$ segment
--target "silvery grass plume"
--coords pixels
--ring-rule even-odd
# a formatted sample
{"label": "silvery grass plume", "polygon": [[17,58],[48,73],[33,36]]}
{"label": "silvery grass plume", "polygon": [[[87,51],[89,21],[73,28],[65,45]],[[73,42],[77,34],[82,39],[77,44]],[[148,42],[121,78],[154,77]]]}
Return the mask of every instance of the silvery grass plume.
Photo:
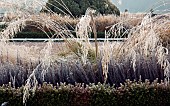
{"label": "silvery grass plume", "polygon": [[89,7],[86,11],[85,15],[83,16],[82,17],[77,25],[75,29],[76,33],[78,39],[77,42],[80,43],[81,47],[80,50],[82,51],[77,51],[80,53],[81,59],[84,65],[85,64],[86,64],[88,60],[88,55],[89,51],[93,51],[93,48],[89,40],[89,39],[91,36],[92,28],[90,24],[92,20],[91,14],[95,13],[95,10],[94,10],[90,8]]}
{"label": "silvery grass plume", "polygon": [[[70,16],[74,17],[66,5],[63,1],[64,0],[57,1],[59,0],[54,0],[54,2],[56,2],[58,4],[69,13],[69,15],[72,15]],[[56,6],[48,2],[47,4],[54,7],[63,13],[63,14],[68,15],[67,12],[66,14],[63,10]],[[50,11],[48,10],[52,10],[51,9],[47,7],[45,10]]]}
{"label": "silvery grass plume", "polygon": [[23,90],[23,103],[26,104],[27,100],[28,99],[30,95],[30,93],[31,89],[34,95],[36,88],[38,84],[38,82],[36,78],[35,73],[37,71],[41,64],[39,64],[33,71],[31,75],[30,75],[26,81],[26,83]]}
{"label": "silvery grass plume", "polygon": [[[108,71],[113,72],[113,75],[120,75],[120,78],[129,78],[125,77],[124,73],[132,69],[135,74],[137,79],[140,75],[143,78],[151,78],[147,76],[153,76],[155,77],[159,68],[157,68],[159,62],[160,67],[165,73],[167,83],[169,80],[169,68],[168,49],[162,45],[160,37],[165,30],[162,26],[168,26],[169,19],[163,18],[159,21],[159,17],[152,18],[149,13],[142,21],[140,25],[131,29],[128,33],[129,38],[124,42],[109,42],[107,38],[113,34],[121,37],[122,30],[126,32],[126,27],[124,26],[127,20],[123,20],[119,23],[113,26],[106,34],[106,39],[104,43],[99,52],[102,66],[102,71],[105,78],[105,83],[109,77]],[[79,79],[83,78],[83,81],[89,81],[87,75],[83,68],[81,68],[86,66],[91,65],[89,61],[89,55],[93,55],[94,48],[89,41],[90,33],[92,32],[90,23],[92,18],[91,18],[89,13],[94,10],[89,9],[86,13],[80,20],[76,28],[76,32],[78,39],[76,39],[66,27],[62,26],[59,22],[52,18],[48,15],[43,14],[39,14],[31,11],[33,11],[37,9],[28,10],[28,8],[24,9],[20,9],[20,5],[15,7],[19,8],[16,16],[12,15],[8,22],[7,28],[2,31],[2,38],[5,39],[12,37],[18,32],[19,32],[26,26],[26,22],[34,22],[37,24],[34,26],[41,30],[48,35],[44,29],[45,27],[49,31],[54,31],[55,33],[54,35],[60,36],[69,44],[70,48],[74,49],[77,54],[80,58],[82,64],[78,61],[74,62],[68,60],[60,60],[63,62],[60,67],[63,68],[59,71],[67,73],[65,76],[68,81],[68,76],[75,77],[77,74],[73,75],[70,71],[68,72],[69,69],[76,73],[78,72]],[[53,60],[51,55],[52,45],[51,39],[43,49],[39,51],[41,55],[36,57],[35,55],[35,60],[40,57],[40,60],[28,78],[25,85],[24,90],[23,102],[25,103],[29,96],[30,89],[34,93],[37,86],[37,82],[36,73],[41,70],[41,74],[43,81],[45,76],[48,71],[49,67],[53,65]],[[12,53],[14,48],[9,50],[10,51],[4,50],[11,47],[9,46],[3,46],[9,42],[5,42],[2,46],[6,47],[1,50],[10,56],[8,52]],[[115,82],[111,79],[117,79],[114,81],[120,80],[117,76],[113,76],[116,78],[110,78],[112,82]],[[64,81],[60,72],[58,72],[59,74],[60,81]],[[18,50],[17,53],[20,52],[24,54],[28,54],[26,52],[22,52],[22,50]],[[74,44],[72,44],[72,40],[67,39],[72,37]],[[75,44],[76,47],[74,48],[71,47]],[[71,81],[76,81],[73,77]],[[92,70],[92,65],[91,68],[85,70]],[[15,76],[11,79],[15,80]],[[69,65],[73,64],[70,68]],[[21,57],[24,55],[18,55]],[[36,4],[41,4],[40,2]],[[158,30],[161,29],[162,31]]]}
{"label": "silvery grass plume", "polygon": [[40,0],[32,0],[34,1],[26,0],[21,1],[19,0],[15,1],[11,0],[1,0],[0,3],[1,10],[2,9],[4,9],[5,14],[3,18],[5,19],[3,21],[7,22],[6,25],[7,23],[7,28],[1,32],[1,39],[9,39],[11,36],[11,38],[17,33],[21,31],[26,25],[26,23],[25,22],[29,20],[30,17],[28,17],[36,13],[37,13],[37,7],[43,6],[44,4],[44,2]]}
{"label": "silvery grass plume", "polygon": [[[122,42],[120,46],[118,47],[112,45],[112,46],[109,48],[113,50],[106,50],[109,51],[113,51],[113,52],[110,59],[107,59],[108,56],[103,56],[103,57],[107,58],[102,60],[107,60],[104,65],[108,66],[106,64],[108,60],[109,61],[109,65],[115,64],[115,69],[117,65],[119,69],[123,69],[126,73],[126,70],[133,70],[134,76],[132,75],[137,81],[141,75],[141,77],[143,80],[149,77],[151,81],[154,78],[158,78],[160,73],[164,73],[166,85],[167,84],[169,83],[170,72],[169,65],[169,56],[168,51],[169,53],[169,48],[167,48],[169,44],[169,26],[170,28],[169,19],[170,14],[159,14],[153,17],[153,13],[148,13],[143,17],[141,21],[137,26],[125,26],[130,24],[125,24],[130,21],[129,18],[124,18],[110,28],[106,34],[107,35],[115,37],[121,37],[128,32],[127,34],[128,34],[126,41]],[[108,71],[106,69],[106,75]],[[131,27],[130,29],[127,27]],[[168,0],[167,3],[165,4],[168,4]],[[110,72],[108,75],[111,74]],[[162,72],[159,71],[161,70]]]}
{"label": "silvery grass plume", "polygon": [[170,1],[168,0],[157,0],[157,2],[153,4],[152,5],[150,8],[151,11],[152,9],[154,13],[158,14],[162,14],[163,12],[163,14],[168,13],[170,12],[170,7],[169,9]]}
{"label": "silvery grass plume", "polygon": [[[34,77],[36,72],[37,72],[39,68],[42,68],[43,69],[41,73],[42,77],[43,77],[42,79],[44,80],[44,76],[45,76],[48,70],[48,69],[52,63],[53,61],[51,54],[52,48],[52,44],[53,42],[51,40],[47,42],[47,46],[46,46],[40,51],[43,56],[41,57],[41,61],[37,67],[33,72],[29,78],[28,79],[26,84],[24,88],[24,93],[23,102],[25,103],[28,98],[29,97],[27,93],[29,93],[29,90],[33,90],[31,91],[35,92],[35,89],[38,83],[37,84],[36,77]],[[32,21],[38,23],[38,28],[43,29],[41,30],[45,33],[47,32],[43,30],[45,26],[50,32],[50,30],[54,31],[56,36],[60,36],[64,39],[66,40],[66,36],[69,37],[69,33],[70,33],[66,28],[62,27],[59,23],[47,16],[45,17],[46,16],[41,17],[40,15],[34,15],[28,18]],[[48,34],[47,35],[48,37]]]}
{"label": "silvery grass plume", "polygon": [[[157,19],[161,16],[151,17],[151,14],[147,14],[147,16],[143,18],[141,24],[134,29],[131,30],[129,34],[129,38],[124,43],[120,51],[123,51],[116,54],[120,57],[121,56],[125,59],[130,59],[131,63],[130,64],[132,65],[133,69],[134,72],[141,70],[140,65],[145,64],[151,64],[155,66],[153,67],[157,67],[157,64],[158,62],[164,72],[166,77],[165,80],[168,81],[169,81],[169,60],[167,56],[168,55],[167,48],[163,47],[160,37],[159,30],[161,26],[162,29],[165,24],[166,26],[168,21],[169,23],[169,20],[163,18],[161,19],[165,21],[164,22]],[[142,63],[143,60],[140,59],[144,59],[146,63]],[[144,68],[146,69],[145,70],[149,68],[151,67],[149,66]],[[152,70],[154,69],[149,69],[151,72],[152,74]],[[140,71],[139,75],[140,74],[144,74]],[[143,75],[142,77],[144,77]],[[160,22],[162,23],[159,23]]]}
{"label": "silvery grass plume", "polygon": [[[41,30],[49,36],[44,29],[45,28],[47,28],[48,31],[54,31],[56,36],[60,36],[64,39],[66,40],[66,37],[68,37],[72,36],[66,27],[61,26],[60,23],[53,19],[48,15],[45,15],[37,13],[37,6],[38,6],[42,7],[44,2],[40,0],[34,0],[30,2],[28,1],[30,0],[18,1],[20,0],[14,2],[13,0],[12,1],[8,0],[10,1],[1,0],[0,3],[1,7],[6,8],[6,12],[9,12],[5,15],[4,20],[4,21],[8,21],[7,26],[1,33],[1,41],[6,41],[2,43],[4,44],[2,45],[8,45],[8,39],[14,37],[14,35],[21,31],[27,24],[25,23],[30,22],[34,22],[37,24],[33,26]],[[52,47],[52,43],[51,39],[48,43],[47,41],[47,46],[42,50],[38,49],[41,51],[38,53],[42,54],[35,58],[39,58],[40,56],[41,61],[33,71],[28,78],[24,87],[23,103],[26,103],[26,101],[29,97],[30,93],[29,95],[30,90],[32,90],[34,94],[37,84],[38,84],[37,81],[35,74],[39,69],[40,68],[42,68],[43,69],[41,73],[43,77],[42,79],[44,79],[44,75],[45,75],[48,69],[52,62],[51,53]],[[10,50],[8,51],[13,51],[8,47]],[[22,57],[22,58],[26,57],[26,55]],[[14,8],[9,8],[9,7],[13,7]],[[22,50],[19,51],[22,53]],[[12,15],[12,17],[9,16]],[[3,46],[6,47],[8,46]],[[10,55],[12,54],[7,54]]]}
{"label": "silvery grass plume", "polygon": [[100,54],[102,58],[101,62],[102,64],[103,74],[104,78],[104,82],[106,83],[108,76],[109,64],[111,57],[113,54],[112,55],[113,51],[112,52],[113,48],[111,44],[108,40],[109,34],[108,35],[105,31],[105,40],[103,44],[103,45],[100,50],[101,50],[100,53]]}
{"label": "silvery grass plume", "polygon": [[42,59],[42,69],[43,69],[41,73],[41,74],[43,78],[42,78],[44,82],[44,77],[48,70],[48,69],[51,65],[53,61],[52,56],[52,52],[51,54],[52,48],[52,41],[48,41],[50,42],[47,42],[46,48],[45,46],[44,49],[40,52],[43,52],[44,56]]}

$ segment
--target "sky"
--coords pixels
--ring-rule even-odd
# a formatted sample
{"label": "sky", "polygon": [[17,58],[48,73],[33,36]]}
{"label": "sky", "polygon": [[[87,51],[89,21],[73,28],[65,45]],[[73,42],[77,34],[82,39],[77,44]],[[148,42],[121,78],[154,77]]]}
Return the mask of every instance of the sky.
{"label": "sky", "polygon": [[[144,12],[148,12],[151,8],[157,11],[159,11],[163,10],[168,9],[169,6],[170,8],[170,0],[112,0],[113,4],[114,4],[119,8],[121,12],[125,12],[124,11],[126,8],[129,12],[133,13]],[[168,3],[169,1],[169,4],[167,4],[164,6],[164,3]],[[161,6],[162,4],[163,6]]]}

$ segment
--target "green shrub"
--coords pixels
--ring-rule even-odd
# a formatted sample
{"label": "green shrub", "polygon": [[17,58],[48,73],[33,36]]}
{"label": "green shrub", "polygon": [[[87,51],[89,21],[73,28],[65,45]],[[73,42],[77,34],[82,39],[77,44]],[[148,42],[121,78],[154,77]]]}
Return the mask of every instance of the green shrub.
{"label": "green shrub", "polygon": [[[45,33],[41,32],[21,32],[17,33],[14,37],[15,38],[48,38],[48,37]],[[51,33],[48,32],[47,34],[51,37],[52,37]]]}
{"label": "green shrub", "polygon": [[[20,32],[13,37],[15,38],[48,38],[49,35],[51,38],[52,36],[48,31],[47,35],[48,33],[48,36],[44,33],[42,32]],[[100,38],[105,38],[105,33],[103,32],[97,32],[97,37]],[[91,37],[92,38],[94,38],[94,34],[92,32]],[[73,35],[76,36],[75,32],[72,32]],[[58,36],[57,38],[62,38]],[[54,39],[56,37],[55,35]]]}
{"label": "green shrub", "polygon": [[119,105],[117,103],[116,97],[116,93],[114,92],[115,88],[111,88],[110,86],[103,85],[99,83],[97,86],[92,85],[95,87],[92,88],[91,95],[92,96],[91,103],[90,105],[93,106],[115,106]]}
{"label": "green shrub", "polygon": [[4,86],[4,84],[1,88],[0,86],[0,104],[5,103],[3,102],[8,102],[8,106],[23,106],[22,99],[23,96],[22,91],[22,87],[18,89],[15,89],[9,86]]}
{"label": "green shrub", "polygon": [[[73,16],[77,17],[78,16],[84,15],[86,11],[87,8],[89,7],[93,8],[99,12],[99,13],[104,14],[113,14],[120,15],[120,12],[118,8],[113,4],[112,3],[110,0],[67,0],[57,1],[57,2],[54,0],[48,0],[48,3],[45,5],[49,8],[54,12],[61,14],[64,14],[63,11],[67,14],[71,14],[67,11],[69,10]],[[48,11],[44,9],[44,10],[41,11],[47,12]],[[66,7],[67,5],[68,10],[65,8],[63,7]]]}
{"label": "green shrub", "polygon": [[[45,33],[41,32],[20,32],[13,37],[15,38],[48,38],[48,37]],[[105,38],[105,33],[103,32],[98,32],[97,34],[98,38]],[[48,32],[47,34],[51,37],[53,36]],[[93,32],[91,35],[91,38],[94,38]],[[75,32],[72,32],[73,35],[76,36]],[[58,37],[56,38],[60,38],[62,37]],[[55,35],[54,39],[56,37]],[[54,34],[54,33],[53,32],[53,34]]]}
{"label": "green shrub", "polygon": [[[113,86],[102,84],[101,83],[97,84],[98,85],[92,84],[88,85],[80,84],[71,85],[61,84],[58,86],[53,86],[50,84],[46,84],[44,83],[41,87],[39,86],[35,93],[35,95],[31,95],[29,99],[27,101],[27,106],[39,106],[37,105],[44,106],[154,106],[169,106],[170,104],[170,88],[169,84],[167,87],[164,83],[158,84],[157,82],[151,84],[147,82],[142,83],[134,82],[128,81],[130,82],[127,82],[123,85],[117,88]],[[1,87],[0,88],[0,103],[7,102],[8,102],[8,106],[23,106],[22,99],[23,93],[23,87],[21,87],[17,89],[7,86],[3,86]]]}

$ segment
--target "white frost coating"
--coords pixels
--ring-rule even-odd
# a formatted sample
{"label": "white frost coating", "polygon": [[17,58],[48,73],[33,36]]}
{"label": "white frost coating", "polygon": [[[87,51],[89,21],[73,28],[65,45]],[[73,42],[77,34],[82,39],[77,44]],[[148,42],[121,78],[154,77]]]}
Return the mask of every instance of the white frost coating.
{"label": "white frost coating", "polygon": [[90,25],[91,19],[91,18],[90,14],[93,13],[91,14],[95,13],[95,10],[94,10],[90,8],[89,7],[86,11],[85,15],[81,18],[75,29],[76,33],[76,36],[77,34],[78,38],[83,39],[85,40],[82,42],[76,41],[78,42],[82,45],[81,48],[81,52],[80,50],[81,54],[81,59],[84,65],[85,64],[87,63],[87,60],[88,52],[91,46],[89,42],[90,34],[92,31],[92,29]]}
{"label": "white frost coating", "polygon": [[[0,10],[2,10],[4,11],[0,11],[2,12],[0,13],[7,11],[12,10],[18,9],[18,7],[21,9],[29,10],[33,12],[39,12],[41,10],[42,6],[44,6],[48,0],[0,0]],[[9,5],[9,9],[7,10],[7,8],[5,8],[5,11],[3,8],[3,4],[7,5],[8,4]]]}

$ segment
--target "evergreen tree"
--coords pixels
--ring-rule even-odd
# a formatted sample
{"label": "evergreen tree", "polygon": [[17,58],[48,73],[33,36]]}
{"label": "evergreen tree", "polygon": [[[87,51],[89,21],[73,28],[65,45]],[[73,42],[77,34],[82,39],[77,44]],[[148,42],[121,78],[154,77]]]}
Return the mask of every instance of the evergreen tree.
{"label": "evergreen tree", "polygon": [[69,11],[71,12],[73,16],[79,16],[84,15],[87,8],[90,7],[91,7],[98,11],[99,13],[104,14],[113,14],[120,15],[120,12],[116,6],[109,1],[111,0],[48,0],[47,4],[45,5],[49,8],[54,12],[62,14],[67,13],[65,14],[70,14]]}

